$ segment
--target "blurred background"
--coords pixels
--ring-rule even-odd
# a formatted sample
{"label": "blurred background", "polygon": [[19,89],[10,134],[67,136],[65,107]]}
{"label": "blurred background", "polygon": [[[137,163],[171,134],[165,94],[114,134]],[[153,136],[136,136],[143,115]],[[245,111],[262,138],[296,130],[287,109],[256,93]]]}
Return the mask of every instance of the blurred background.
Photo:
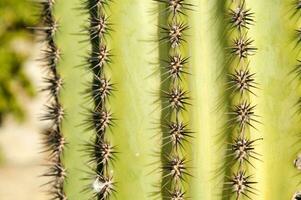
{"label": "blurred background", "polygon": [[34,27],[37,23],[37,11],[32,1],[24,0],[1,0],[0,3],[0,200],[39,200],[46,199],[44,195],[42,184],[45,183],[45,179],[39,177],[45,170],[43,166],[45,162],[46,158],[41,152],[41,139],[39,134],[45,125],[38,120],[43,110],[43,105],[46,100],[44,95],[38,92],[42,85],[43,72],[37,60],[40,52],[40,45],[32,30],[27,27]]}

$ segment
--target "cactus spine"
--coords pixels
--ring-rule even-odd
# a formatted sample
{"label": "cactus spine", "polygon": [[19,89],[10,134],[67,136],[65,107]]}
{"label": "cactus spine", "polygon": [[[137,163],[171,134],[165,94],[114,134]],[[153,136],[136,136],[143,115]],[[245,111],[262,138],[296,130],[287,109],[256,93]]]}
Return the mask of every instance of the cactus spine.
{"label": "cactus spine", "polygon": [[91,50],[90,57],[88,57],[87,62],[93,75],[93,81],[88,90],[94,103],[94,108],[90,111],[90,115],[87,121],[90,129],[94,129],[95,135],[92,143],[88,144],[88,152],[90,152],[91,160],[94,165],[93,189],[94,195],[98,200],[104,200],[109,199],[112,194],[115,190],[113,176],[109,169],[109,165],[114,158],[115,148],[108,140],[106,136],[108,130],[113,124],[113,119],[112,114],[108,106],[108,98],[111,94],[113,89],[113,85],[106,74],[106,68],[110,62],[111,58],[111,51],[105,41],[105,37],[109,32],[111,28],[110,25],[109,18],[104,8],[110,6],[110,2],[107,0],[87,0],[85,7],[89,15],[89,26],[88,30],[91,44]]}
{"label": "cactus spine", "polygon": [[44,65],[47,70],[47,76],[45,79],[46,85],[43,91],[47,91],[49,94],[49,103],[46,107],[46,113],[41,119],[44,120],[50,121],[50,127],[44,133],[45,150],[49,152],[49,170],[43,175],[50,178],[49,182],[45,185],[50,185],[49,191],[51,199],[66,200],[67,198],[64,189],[64,184],[66,176],[66,171],[62,159],[63,152],[65,144],[65,140],[62,133],[62,122],[64,115],[64,111],[60,101],[60,93],[63,83],[63,82],[58,72],[58,63],[60,59],[60,52],[55,41],[55,35],[58,29],[58,24],[54,16],[53,12],[55,1],[53,0],[47,0],[40,2],[42,26],[35,29],[42,32],[45,43],[45,48],[43,51],[43,57]]}
{"label": "cactus spine", "polygon": [[184,199],[187,192],[185,191],[184,184],[190,174],[188,170],[185,147],[185,142],[189,141],[192,136],[192,132],[188,128],[188,121],[184,121],[184,117],[183,113],[189,104],[189,93],[185,86],[186,75],[188,74],[187,68],[189,59],[183,53],[186,34],[189,27],[186,21],[185,16],[186,11],[191,9],[192,5],[183,0],[179,1],[159,0],[157,1],[163,4],[162,9],[160,12],[165,24],[161,26],[161,37],[159,38],[159,42],[168,45],[162,45],[166,47],[161,49],[162,51],[166,50],[167,52],[168,58],[161,57],[160,59],[165,61],[161,63],[162,73],[162,87],[163,91],[161,96],[163,99],[162,117],[160,122],[164,122],[162,130],[163,130],[162,156],[163,164],[161,190],[163,199]]}
{"label": "cactus spine", "polygon": [[253,179],[253,175],[249,175],[248,166],[255,167],[252,163],[254,158],[258,160],[259,155],[254,148],[258,139],[251,140],[249,136],[252,128],[256,130],[256,123],[259,123],[257,114],[256,113],[256,106],[251,103],[249,95],[254,95],[254,92],[257,88],[257,84],[255,80],[255,73],[250,72],[249,65],[253,66],[249,59],[258,49],[254,46],[254,42],[248,35],[248,30],[254,23],[254,14],[250,9],[246,8],[246,0],[242,0],[240,1],[231,2],[229,13],[230,23],[230,28],[235,31],[232,34],[236,37],[232,41],[231,47],[229,47],[230,55],[230,73],[229,88],[231,91],[234,107],[229,113],[230,117],[228,127],[232,129],[234,138],[229,146],[228,155],[237,164],[235,169],[233,165],[232,173],[225,183],[225,190],[235,193],[237,200],[242,199],[246,197],[251,199],[256,192],[255,185],[256,183]]}

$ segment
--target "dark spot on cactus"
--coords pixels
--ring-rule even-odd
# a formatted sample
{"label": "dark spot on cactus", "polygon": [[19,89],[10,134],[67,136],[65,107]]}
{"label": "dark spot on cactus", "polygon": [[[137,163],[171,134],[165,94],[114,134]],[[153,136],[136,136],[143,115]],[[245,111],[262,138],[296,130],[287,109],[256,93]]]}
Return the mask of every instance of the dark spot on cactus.
{"label": "dark spot on cactus", "polygon": [[112,56],[110,51],[107,47],[106,45],[100,45],[99,47],[99,51],[92,52],[91,57],[87,58],[87,62],[91,64],[91,70],[93,70],[100,69],[97,71],[101,72],[101,69],[102,71],[104,65],[110,63],[111,61],[111,56]]}
{"label": "dark spot on cactus", "polygon": [[246,138],[242,137],[237,137],[234,141],[233,145],[232,143],[231,146],[231,151],[233,152],[234,158],[239,164],[239,166],[242,166],[245,162],[249,164],[254,167],[250,161],[250,157],[251,158],[258,160],[259,160],[258,157],[259,156],[261,155],[255,152],[254,143],[259,140],[262,140],[262,138],[253,140],[250,140]]}
{"label": "dark spot on cactus", "polygon": [[183,38],[183,32],[189,28],[190,27],[186,24],[185,23],[173,22],[173,23],[168,25],[168,27],[161,27],[161,30],[162,28],[164,34],[166,34],[167,35],[159,39],[161,40],[159,41],[168,40],[172,48],[176,48],[180,46],[181,44],[181,42],[185,41]]}
{"label": "dark spot on cactus", "polygon": [[182,11],[185,4],[184,5],[184,0],[169,0],[169,8],[171,12],[172,12],[174,16],[178,13],[184,14],[182,12]]}
{"label": "dark spot on cactus", "polygon": [[53,44],[53,40],[57,31],[59,26],[58,23],[58,22],[51,18],[48,19],[49,22],[45,23],[44,26],[36,27],[32,28],[37,31],[44,35],[46,35],[45,38],[46,42],[52,42]]}
{"label": "dark spot on cactus", "polygon": [[300,153],[294,161],[294,166],[299,170],[301,170],[301,156]]}
{"label": "dark spot on cactus", "polygon": [[101,200],[107,200],[115,191],[115,184],[112,176],[105,176],[98,174],[92,185],[92,187],[95,193],[95,197],[100,197]]}
{"label": "dark spot on cactus", "polygon": [[185,15],[184,11],[187,10],[191,10],[191,7],[194,5],[187,3],[185,3],[185,0],[155,0],[155,1],[166,4],[167,5],[167,9],[166,10],[171,13],[173,18],[177,15],[182,14],[180,15]]}
{"label": "dark spot on cactus", "polygon": [[180,189],[177,188],[173,190],[174,191],[169,192],[170,199],[173,200],[184,200],[185,192]]}
{"label": "dark spot on cactus", "polygon": [[53,71],[56,71],[56,67],[60,59],[60,55],[61,55],[60,51],[53,42],[52,44],[51,42],[51,46],[47,46],[49,47],[45,50],[43,50],[43,57],[39,60],[42,61],[43,61],[45,67]]}
{"label": "dark spot on cactus", "polygon": [[89,161],[89,163],[93,163],[100,164],[100,163],[107,168],[109,163],[114,161],[115,160],[115,156],[117,152],[115,149],[116,147],[112,145],[107,141],[103,142],[101,141],[98,143],[88,143],[85,150],[91,158]]}
{"label": "dark spot on cactus", "polygon": [[301,28],[299,28],[295,30],[295,35],[296,45],[299,45],[301,41]]}
{"label": "dark spot on cactus", "polygon": [[301,9],[301,0],[295,0],[296,9],[299,10]]}
{"label": "dark spot on cactus", "polygon": [[67,173],[64,167],[61,163],[57,162],[55,162],[51,164],[50,167],[47,172],[42,175],[42,176],[49,177],[50,179],[50,181],[46,183],[49,184],[50,184],[54,186],[59,186],[59,187],[63,185],[66,177],[67,175]]}
{"label": "dark spot on cactus", "polygon": [[296,77],[300,79],[301,79],[301,60],[297,60],[298,64],[296,66],[291,72],[291,73],[295,73]]}
{"label": "dark spot on cactus", "polygon": [[98,8],[102,7],[109,4],[107,3],[112,0],[86,0],[84,3],[84,9],[88,10],[89,11],[98,7]]}
{"label": "dark spot on cactus", "polygon": [[60,131],[58,127],[57,128],[49,129],[46,130],[43,134],[43,141],[45,150],[42,152],[49,152],[50,155],[49,156],[51,160],[55,157],[59,155],[61,155],[66,144],[66,142],[64,138],[60,133]]}
{"label": "dark spot on cactus", "polygon": [[299,191],[297,192],[293,195],[293,196],[292,200],[301,200],[301,192]]}
{"label": "dark spot on cactus", "polygon": [[63,107],[59,104],[55,103],[50,104],[52,105],[47,105],[46,108],[47,111],[45,115],[43,116],[42,116],[41,120],[49,120],[53,122],[55,124],[53,125],[61,124],[61,122],[64,116],[64,111]]}
{"label": "dark spot on cactus", "polygon": [[38,2],[41,12],[40,11],[41,19],[45,22],[48,18],[52,18],[52,12],[54,4],[55,4],[55,0],[46,0]]}
{"label": "dark spot on cactus", "polygon": [[225,184],[231,186],[231,190],[236,193],[236,198],[237,200],[241,198],[243,196],[248,197],[246,198],[251,199],[248,193],[256,194],[254,190],[256,189],[251,185],[258,183],[249,180],[253,177],[251,176],[247,176],[245,171],[239,171],[235,174],[233,174],[232,178],[229,179]]}
{"label": "dark spot on cactus", "polygon": [[185,179],[184,175],[189,175],[187,171],[187,167],[185,166],[186,164],[186,160],[183,158],[178,157],[180,156],[171,156],[170,158],[169,156],[167,163],[163,166],[163,170],[167,173],[167,176],[169,176],[173,179],[171,181],[175,182],[173,183],[178,183],[182,180],[186,180]]}
{"label": "dark spot on cactus", "polygon": [[250,73],[249,69],[245,68],[247,69],[234,70],[236,71],[232,74],[230,74],[230,80],[229,82],[231,85],[230,89],[234,89],[232,90],[237,91],[241,94],[241,97],[244,93],[249,92],[255,95],[251,89],[256,88],[257,88],[257,84],[254,79],[254,77],[255,73]]}
{"label": "dark spot on cactus", "polygon": [[54,189],[48,193],[52,194],[52,198],[51,199],[63,200],[67,200],[68,199],[63,190],[60,188],[56,186],[54,186]]}
{"label": "dark spot on cactus", "polygon": [[91,124],[89,128],[91,129],[95,128],[97,134],[103,134],[107,127],[114,125],[112,124],[114,119],[111,112],[104,109],[98,109],[94,111],[91,111],[91,119],[90,119],[87,121]]}
{"label": "dark spot on cactus", "polygon": [[301,98],[300,96],[296,104],[297,106],[298,111],[297,109],[297,111],[300,115],[301,111]]}
{"label": "dark spot on cactus", "polygon": [[239,58],[239,60],[245,59],[249,56],[254,54],[256,52],[257,48],[253,46],[252,47],[253,40],[249,38],[245,38],[247,37],[244,35],[243,35],[233,40],[233,46],[229,48],[232,54],[237,57]]}
{"label": "dark spot on cactus", "polygon": [[107,165],[114,157],[113,158],[114,153],[115,153],[117,152],[113,149],[115,148],[107,142],[104,142],[101,146],[100,150],[101,154],[102,162],[106,167]]}
{"label": "dark spot on cactus", "polygon": [[187,129],[187,124],[185,124],[182,122],[176,121],[178,122],[171,122],[168,126],[169,131],[169,135],[167,139],[171,139],[170,140],[172,144],[173,149],[177,150],[179,147],[183,148],[183,142],[189,140],[187,139],[192,137],[191,133],[193,133]]}
{"label": "dark spot on cactus", "polygon": [[242,132],[244,131],[246,126],[248,125],[256,129],[252,123],[252,122],[256,122],[258,123],[260,122],[254,119],[254,118],[259,116],[255,115],[254,110],[256,106],[252,106],[249,102],[245,101],[244,101],[238,105],[234,106],[234,110],[229,114],[233,116],[232,120],[231,118],[231,122],[233,121],[237,122],[239,126],[241,131],[240,133],[244,133]]}
{"label": "dark spot on cactus", "polygon": [[185,105],[190,104],[188,103],[189,97],[187,95],[187,91],[185,91],[179,87],[175,87],[169,92],[164,92],[164,98],[167,98],[170,104],[168,107],[172,108],[171,109],[176,111],[185,110]]}
{"label": "dark spot on cactus", "polygon": [[96,75],[95,74],[95,79],[90,90],[92,97],[95,102],[99,102],[99,105],[96,105],[96,109],[98,109],[101,105],[101,104],[105,102],[105,101],[112,93],[113,89],[113,85],[110,80],[111,79],[107,79],[104,77],[100,77]]}
{"label": "dark spot on cactus", "polygon": [[89,20],[91,25],[90,26],[88,29],[89,31],[91,40],[94,40],[96,38],[102,39],[104,36],[104,34],[109,33],[107,32],[111,30],[110,26],[112,25],[108,22],[108,17],[103,14],[101,16],[97,17],[90,17],[90,19]]}
{"label": "dark spot on cactus", "polygon": [[61,89],[63,86],[63,81],[59,76],[58,74],[58,76],[51,78],[53,77],[49,78],[44,78],[44,83],[45,81],[46,85],[42,90],[43,91],[48,91],[51,96],[59,96],[59,93]]}
{"label": "dark spot on cactus", "polygon": [[246,9],[245,6],[245,1],[242,1],[244,2],[235,9],[234,10],[230,9],[229,13],[230,17],[230,21],[231,25],[232,28],[236,28],[240,31],[244,28],[248,29],[250,24],[251,25],[252,25],[254,21],[254,13],[250,12],[250,9]]}
{"label": "dark spot on cactus", "polygon": [[181,55],[175,55],[170,57],[169,65],[165,68],[167,69],[170,76],[168,77],[173,78],[171,79],[175,81],[178,80],[182,80],[182,75],[187,73],[184,69],[184,65],[188,63],[188,58],[182,58]]}

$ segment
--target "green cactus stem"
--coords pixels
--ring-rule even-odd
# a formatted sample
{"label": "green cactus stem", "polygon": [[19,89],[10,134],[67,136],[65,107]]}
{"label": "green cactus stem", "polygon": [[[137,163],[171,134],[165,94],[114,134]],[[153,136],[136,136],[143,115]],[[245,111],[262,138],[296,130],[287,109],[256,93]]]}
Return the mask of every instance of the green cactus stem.
{"label": "green cactus stem", "polygon": [[[63,57],[58,72],[65,80],[64,89],[60,93],[60,102],[67,110],[66,120],[61,121],[62,116],[54,115],[56,125],[62,123],[62,130],[67,138],[68,146],[65,150],[63,159],[68,171],[68,179],[65,183],[64,188],[69,200],[88,199],[110,199],[135,200],[162,199],[181,200],[185,199],[200,200],[241,200],[245,199],[260,200],[280,200],[300,198],[300,122],[300,93],[299,40],[298,33],[300,13],[299,1],[291,0],[244,1],[196,0],[157,0],[87,1],[85,9],[78,10],[73,8],[84,4],[79,0],[71,3],[67,1],[57,1],[55,14],[60,20],[60,31],[57,36],[57,46],[62,47]],[[85,55],[89,52],[83,68],[75,66],[83,64],[78,55]],[[82,107],[88,108],[89,119],[84,117]],[[85,35],[70,35],[70,33],[81,33],[82,29]],[[80,27],[85,24],[84,30]],[[56,89],[52,87],[54,94]]]}

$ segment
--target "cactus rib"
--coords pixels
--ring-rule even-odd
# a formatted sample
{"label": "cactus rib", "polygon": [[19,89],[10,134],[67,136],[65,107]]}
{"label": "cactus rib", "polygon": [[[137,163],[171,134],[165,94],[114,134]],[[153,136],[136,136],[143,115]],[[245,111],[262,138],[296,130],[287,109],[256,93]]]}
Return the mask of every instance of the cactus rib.
{"label": "cactus rib", "polygon": [[50,187],[49,192],[50,190],[51,199],[66,200],[67,198],[64,189],[64,184],[67,174],[62,159],[63,152],[66,142],[63,136],[61,127],[64,116],[64,110],[60,101],[60,91],[63,85],[63,81],[58,72],[57,66],[60,60],[60,52],[55,41],[55,35],[58,29],[58,24],[53,13],[55,2],[54,0],[44,0],[39,2],[41,9],[41,27],[37,27],[36,30],[42,33],[45,44],[45,48],[43,51],[43,57],[44,65],[47,70],[47,76],[44,80],[46,84],[42,91],[45,91],[49,93],[49,102],[46,106],[46,113],[42,116],[42,120],[50,121],[50,126],[44,133],[44,139],[45,151],[49,151],[49,169],[42,175],[51,178],[47,183]]}
{"label": "cactus rib", "polygon": [[[183,0],[157,0],[157,2],[161,3],[165,6],[164,10],[168,16],[165,21],[166,25],[161,27],[161,36],[158,41],[167,44],[167,50],[169,58],[162,67],[163,71],[163,83],[168,85],[167,91],[162,91],[162,98],[166,100],[164,109],[167,109],[167,129],[162,130],[168,132],[163,137],[163,147],[162,151],[163,159],[163,171],[161,189],[163,199],[184,199],[186,192],[183,183],[190,174],[188,169],[184,142],[187,142],[192,136],[192,132],[187,129],[189,122],[184,122],[183,111],[185,111],[190,99],[189,93],[185,88],[183,82],[186,80],[184,76],[188,74],[187,71],[188,58],[183,55],[183,43],[186,42],[185,38],[185,34],[189,28],[189,26],[181,16],[185,16],[185,12],[191,9],[192,5]],[[165,147],[167,143],[170,147]]]}
{"label": "cactus rib", "polygon": [[[254,184],[257,182],[252,181],[254,175],[248,175],[248,165],[253,166],[251,158],[259,160],[255,155],[259,155],[255,150],[254,143],[260,139],[258,139],[251,141],[246,136],[251,133],[250,128],[256,129],[256,123],[261,123],[256,119],[258,117],[255,112],[257,107],[251,103],[248,95],[255,93],[250,90],[256,88],[254,73],[250,73],[249,64],[250,64],[249,57],[255,54],[257,49],[253,44],[255,41],[247,36],[251,25],[254,25],[254,14],[251,10],[246,8],[246,0],[240,0],[242,1],[231,2],[229,12],[230,29],[234,29],[235,38],[232,42],[232,46],[229,48],[232,58],[231,66],[234,70],[231,69],[230,80],[229,82],[230,88],[233,88],[233,98],[234,106],[233,111],[230,112],[231,117],[229,122],[235,124],[232,128],[234,134],[238,132],[238,135],[231,146],[231,155],[238,166],[232,166],[232,171],[235,171],[232,177],[229,177],[225,185],[231,187],[225,187],[226,191],[231,191],[236,194],[236,199],[239,200],[245,197],[251,199],[251,195],[257,194]],[[235,101],[235,96],[238,98],[238,102]]]}
{"label": "cactus rib", "polygon": [[89,124],[89,128],[94,130],[95,134],[93,138],[94,142],[90,142],[88,145],[88,151],[91,157],[90,161],[94,162],[95,166],[92,185],[94,197],[99,200],[104,200],[109,199],[112,194],[115,190],[115,185],[113,177],[109,169],[109,164],[114,160],[116,151],[114,146],[106,138],[106,130],[113,125],[113,121],[114,119],[110,110],[109,111],[107,101],[113,90],[113,85],[110,79],[106,78],[105,67],[111,62],[111,52],[105,42],[105,37],[111,29],[111,25],[108,17],[105,11],[105,7],[110,5],[108,0],[89,0],[85,2],[85,8],[89,14],[89,23],[88,32],[91,45],[91,52],[86,61],[89,66],[89,70],[93,73],[93,80],[88,89],[86,90],[89,94],[94,104],[93,109],[89,111],[89,117],[86,122]]}

